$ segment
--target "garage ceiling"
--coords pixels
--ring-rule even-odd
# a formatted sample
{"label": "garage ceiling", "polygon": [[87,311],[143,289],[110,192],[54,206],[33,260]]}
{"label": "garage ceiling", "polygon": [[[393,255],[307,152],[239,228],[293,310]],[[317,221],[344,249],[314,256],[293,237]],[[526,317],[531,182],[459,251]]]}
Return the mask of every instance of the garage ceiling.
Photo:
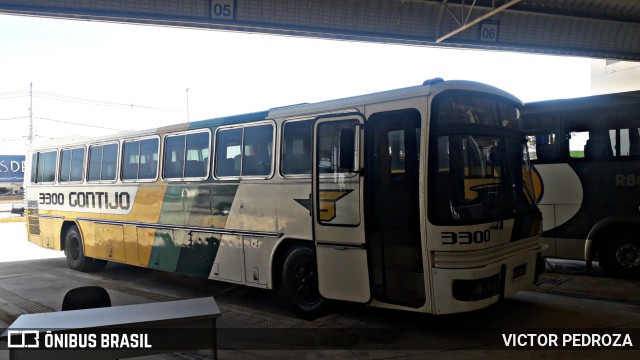
{"label": "garage ceiling", "polygon": [[640,61],[640,1],[632,0],[438,0],[112,0],[0,0],[0,13],[22,15],[156,25],[215,29],[338,39],[466,48],[487,49]]}

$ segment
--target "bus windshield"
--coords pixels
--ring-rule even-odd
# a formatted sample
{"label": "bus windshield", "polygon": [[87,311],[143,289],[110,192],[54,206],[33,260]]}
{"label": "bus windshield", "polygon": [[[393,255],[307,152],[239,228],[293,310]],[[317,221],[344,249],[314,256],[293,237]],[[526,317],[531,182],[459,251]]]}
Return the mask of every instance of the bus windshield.
{"label": "bus windshield", "polygon": [[516,106],[506,101],[491,97],[455,93],[451,95],[443,94],[434,99],[433,108],[430,159],[429,217],[432,223],[440,225],[453,224],[475,224],[515,217],[520,214],[535,210],[535,204],[526,141],[522,132],[515,130],[519,119],[519,112]]}

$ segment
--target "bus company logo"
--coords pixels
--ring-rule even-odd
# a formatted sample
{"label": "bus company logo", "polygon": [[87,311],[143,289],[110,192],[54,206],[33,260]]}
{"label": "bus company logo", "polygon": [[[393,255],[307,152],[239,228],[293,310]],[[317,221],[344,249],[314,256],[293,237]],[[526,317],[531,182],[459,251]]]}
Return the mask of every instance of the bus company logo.
{"label": "bus company logo", "polygon": [[321,190],[319,196],[319,216],[321,221],[327,222],[332,220],[336,218],[336,205],[337,201],[343,198],[354,190]]}
{"label": "bus company logo", "polygon": [[[337,211],[336,210],[336,205],[337,201],[343,198],[354,190],[321,190],[319,194],[319,215],[320,221],[328,222],[336,218]],[[312,208],[310,197],[309,199],[293,199],[297,202],[311,212]]]}
{"label": "bus company logo", "polygon": [[70,192],[68,195],[68,202],[65,201],[65,194],[63,193],[39,193],[39,205],[65,205],[65,202],[71,207],[109,209],[119,209],[128,210],[131,205],[131,195],[127,192],[116,192],[110,196],[110,192]]}
{"label": "bus company logo", "polygon": [[7,330],[8,340],[8,348],[38,348],[40,345],[40,335],[38,330]]}
{"label": "bus company logo", "polygon": [[133,187],[118,188],[118,191],[108,191],[108,189],[92,189],[95,191],[73,191],[51,192],[42,192],[38,193],[38,208],[41,210],[56,210],[86,212],[100,212],[118,214],[126,214],[132,209],[135,199],[137,188]]}
{"label": "bus company logo", "polygon": [[154,347],[150,342],[149,334],[143,333],[90,333],[86,332],[74,333],[63,332],[59,333],[48,330],[42,333],[38,330],[7,330],[8,342],[8,348],[13,349],[118,349],[150,349]]}

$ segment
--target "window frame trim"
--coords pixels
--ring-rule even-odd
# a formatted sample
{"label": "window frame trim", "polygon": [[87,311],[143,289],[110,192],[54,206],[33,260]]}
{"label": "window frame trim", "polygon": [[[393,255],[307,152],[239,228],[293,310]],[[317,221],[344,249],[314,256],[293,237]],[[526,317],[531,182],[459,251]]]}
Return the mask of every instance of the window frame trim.
{"label": "window frame trim", "polygon": [[[309,117],[288,119],[283,122],[281,126],[281,137],[279,147],[280,145],[279,164],[278,171],[280,176],[284,179],[311,179],[313,171],[313,155],[314,128],[315,116]],[[308,120],[310,123],[310,133],[311,149],[310,147],[311,172],[307,174],[285,174],[283,170],[284,165],[284,161],[285,135],[284,128],[286,124],[298,122],[303,122]]]}
{"label": "window frame trim", "polygon": [[[95,143],[87,143],[87,165],[85,171],[85,178],[87,183],[94,184],[98,183],[103,184],[113,184],[118,182],[120,170],[120,164],[121,142],[118,140],[114,140],[110,141]],[[91,156],[90,151],[92,146],[101,146],[110,145],[112,144],[116,144],[118,152],[116,158],[116,171],[115,176],[113,180],[103,180],[101,177],[100,180],[90,180],[89,175]],[[100,173],[102,175],[102,168],[104,156],[104,147],[101,154]]]}
{"label": "window frame trim", "polygon": [[[161,159],[161,135],[148,135],[150,136],[145,136],[133,138],[129,138],[125,140],[122,140],[121,147],[120,160],[121,162],[120,171],[118,172],[120,181],[124,183],[152,183],[158,180],[160,175],[159,171]],[[133,142],[137,141],[139,142],[148,139],[158,139],[157,150],[158,156],[158,160],[156,164],[156,174],[154,178],[144,179],[139,179],[139,171],[140,165],[138,162],[138,170],[136,179],[123,179],[124,161],[124,147],[127,142]],[[138,152],[138,157],[140,156],[140,152]],[[140,146],[138,149],[140,150]]]}
{"label": "window frame trim", "polygon": [[[181,131],[166,133],[161,136],[161,148],[159,161],[161,171],[156,176],[166,182],[176,182],[199,181],[204,181],[208,179],[211,173],[212,149],[212,131],[208,128],[196,128],[198,129],[193,129]],[[209,151],[209,159],[206,163],[206,171],[204,177],[185,177],[184,172],[186,165],[186,159],[187,155],[186,146],[187,143],[186,138],[189,134],[195,134],[198,133],[208,133],[208,143],[207,148]],[[185,140],[183,149],[184,153],[182,172],[183,176],[179,178],[165,177],[164,171],[165,167],[166,139],[171,137],[175,137],[177,136],[185,136]]]}
{"label": "window frame trim", "polygon": [[[88,168],[88,148],[86,144],[77,146],[71,147],[72,146],[59,148],[59,161],[58,159],[59,167],[57,172],[58,180],[57,178],[59,184],[80,184],[85,183],[87,179],[86,176],[86,171]],[[83,159],[83,166],[81,174],[82,178],[80,181],[62,181],[60,175],[61,175],[60,171],[62,170],[62,151],[72,151],[78,149],[83,149],[85,155]]]}
{"label": "window frame trim", "polygon": [[[36,169],[36,177],[35,182],[31,182],[31,177],[29,180],[30,184],[37,185],[41,184],[44,185],[49,185],[58,183],[58,170],[60,155],[60,148],[50,148],[45,150],[36,150],[30,154],[33,156],[33,154],[37,154]],[[45,182],[39,182],[37,177],[39,173],[38,170],[38,166],[40,158],[40,154],[49,152],[56,152],[56,159],[54,173],[54,181],[50,182],[49,181]]]}
{"label": "window frame trim", "polygon": [[[215,163],[213,168],[212,175],[213,179],[224,181],[257,180],[267,180],[273,178],[275,171],[275,163],[276,156],[275,152],[279,150],[276,144],[278,128],[274,120],[265,120],[261,121],[248,123],[236,124],[228,126],[223,126],[216,128],[215,132],[213,149],[214,151],[214,155],[212,159]],[[254,175],[242,176],[244,157],[245,133],[245,129],[249,127],[263,126],[264,125],[269,125],[272,129],[272,143],[271,148],[272,152],[271,161],[271,169],[269,174],[263,176],[259,175]],[[240,153],[241,157],[240,170],[240,175],[236,176],[217,176],[218,135],[220,131],[242,129],[242,135]]]}

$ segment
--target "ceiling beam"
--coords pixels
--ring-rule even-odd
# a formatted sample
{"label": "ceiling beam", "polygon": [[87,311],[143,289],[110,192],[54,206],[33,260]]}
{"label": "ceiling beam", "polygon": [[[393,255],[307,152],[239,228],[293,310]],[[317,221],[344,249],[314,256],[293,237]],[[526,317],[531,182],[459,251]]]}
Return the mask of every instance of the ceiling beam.
{"label": "ceiling beam", "polygon": [[[485,14],[478,17],[470,22],[467,22],[471,14],[475,7],[476,1],[471,4],[467,15],[462,22],[458,21],[461,25],[459,28],[452,31],[442,36],[437,38],[435,42],[439,43],[481,22],[520,2],[522,0],[512,0],[500,6]],[[442,6],[448,8],[447,0],[443,0]],[[455,16],[450,10],[450,14],[455,18]],[[463,0],[462,5],[464,9],[464,0]]]}

